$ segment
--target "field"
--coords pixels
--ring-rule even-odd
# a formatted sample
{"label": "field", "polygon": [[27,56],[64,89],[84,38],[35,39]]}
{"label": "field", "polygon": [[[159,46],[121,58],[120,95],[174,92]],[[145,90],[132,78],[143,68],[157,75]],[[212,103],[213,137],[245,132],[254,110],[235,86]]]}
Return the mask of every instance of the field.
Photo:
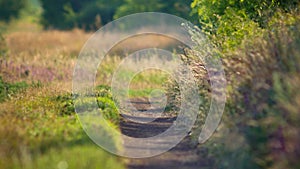
{"label": "field", "polygon": [[[75,113],[71,94],[72,86],[72,75],[77,56],[82,46],[90,35],[79,30],[75,30],[70,32],[54,31],[30,32],[15,32],[4,35],[6,46],[3,45],[3,50],[5,54],[1,60],[0,70],[1,78],[0,82],[1,94],[0,118],[1,123],[0,132],[1,137],[0,154],[1,158],[0,165],[2,169],[15,168],[102,168],[123,168],[123,164],[118,162],[118,157],[110,154],[93,143],[83,131]],[[117,146],[120,139],[116,138],[113,142]],[[112,122],[112,126],[118,125]]]}
{"label": "field", "polygon": [[[0,96],[1,134],[1,160],[0,164],[1,168],[26,168],[90,168],[124,168],[125,160],[110,154],[93,143],[83,130],[75,112],[72,96],[72,77],[77,58],[80,51],[85,42],[92,34],[76,29],[72,31],[22,31],[5,33],[2,47],[3,55],[1,59],[0,72],[1,76],[0,87],[1,91]],[[114,71],[123,58],[118,55],[114,54],[103,61],[99,67],[96,78],[96,91],[107,93],[97,98],[100,107],[105,113],[113,128],[119,129],[119,115],[112,100],[109,88]],[[169,75],[163,72],[155,70],[146,70],[135,75],[133,70],[129,69],[120,76],[132,76],[133,78],[129,87],[129,98],[147,98],[151,93],[153,89],[165,89],[164,84],[168,81]],[[116,138],[112,140],[116,147],[120,146],[120,138]],[[150,43],[158,37],[144,37]],[[171,43],[162,37],[161,43],[166,44]],[[131,67],[136,63],[132,63],[127,67]],[[135,40],[130,40],[129,43],[134,43]]]}

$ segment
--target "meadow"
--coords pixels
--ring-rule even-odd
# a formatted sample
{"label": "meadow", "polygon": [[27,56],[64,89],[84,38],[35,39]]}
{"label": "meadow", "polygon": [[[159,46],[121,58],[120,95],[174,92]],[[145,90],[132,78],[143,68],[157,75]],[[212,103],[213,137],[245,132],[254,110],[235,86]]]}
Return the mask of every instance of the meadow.
{"label": "meadow", "polygon": [[[20,31],[14,31],[4,34],[1,44],[0,87],[0,93],[1,139],[0,153],[1,159],[0,164],[1,168],[11,169],[50,168],[116,168],[121,169],[125,167],[125,160],[115,156],[97,146],[85,133],[81,126],[74,109],[72,90],[72,77],[77,58],[80,51],[85,42],[92,34],[78,29],[70,31],[59,31],[55,30],[43,31],[30,31],[26,30]],[[112,127],[118,129],[120,118],[117,110],[109,87],[114,71],[124,56],[115,54],[104,59],[99,68],[96,78],[96,95],[99,108],[104,112],[106,118]],[[147,98],[153,89],[164,88],[164,84],[169,78],[167,74],[156,70],[149,70],[139,73],[134,76],[134,71],[130,69],[120,76],[133,76],[129,91],[129,98]],[[112,141],[116,147],[120,147],[120,138],[116,138]],[[158,38],[146,37],[146,40],[150,43]],[[169,45],[169,41],[161,37],[161,43]],[[135,43],[135,40],[129,40],[129,43]],[[138,49],[144,46],[137,46]]]}
{"label": "meadow", "polygon": [[[4,35],[5,40],[1,48],[2,50],[0,71],[1,77],[0,84],[1,94],[0,119],[1,127],[0,131],[1,139],[0,154],[1,158],[0,163],[1,168],[6,169],[11,168],[15,169],[20,168],[58,168],[62,169],[67,168],[124,168],[119,158],[105,151],[93,143],[83,131],[75,113],[71,93],[73,68],[82,45],[90,35],[79,30],[68,32],[61,31],[15,32],[9,33]],[[118,114],[112,110],[114,105],[103,107],[103,111],[110,110],[106,112],[116,114],[113,116],[108,116],[112,119],[111,125],[117,127],[117,123],[111,118],[117,118]],[[98,96],[100,105],[102,99],[111,100],[111,98]],[[108,94],[110,91],[100,87],[99,90]],[[117,145],[120,140],[117,137],[113,142]]]}

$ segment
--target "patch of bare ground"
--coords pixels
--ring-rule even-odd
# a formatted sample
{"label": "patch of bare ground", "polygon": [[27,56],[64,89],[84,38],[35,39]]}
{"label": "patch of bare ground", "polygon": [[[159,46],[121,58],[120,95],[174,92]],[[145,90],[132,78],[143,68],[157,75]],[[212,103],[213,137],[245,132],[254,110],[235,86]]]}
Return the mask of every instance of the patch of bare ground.
{"label": "patch of bare ground", "polygon": [[[132,158],[127,160],[127,165],[128,169],[203,169],[203,168],[207,169],[211,168],[211,159],[206,158],[204,154],[197,148],[196,149],[197,145],[191,143],[189,136],[187,136],[177,145],[167,152],[160,155],[154,157],[137,159]],[[154,136],[167,130],[176,120],[176,116],[168,114],[164,114],[163,116],[157,118],[153,121],[148,123],[140,123],[135,120],[135,121],[130,120],[130,118],[123,118],[120,124],[121,132],[125,135],[136,138],[144,138]],[[136,109],[143,111],[149,109],[149,103],[146,99],[137,98],[130,101]],[[156,117],[154,109],[152,114],[151,112],[143,116],[137,118],[151,118]],[[133,116],[129,113],[122,116]]]}

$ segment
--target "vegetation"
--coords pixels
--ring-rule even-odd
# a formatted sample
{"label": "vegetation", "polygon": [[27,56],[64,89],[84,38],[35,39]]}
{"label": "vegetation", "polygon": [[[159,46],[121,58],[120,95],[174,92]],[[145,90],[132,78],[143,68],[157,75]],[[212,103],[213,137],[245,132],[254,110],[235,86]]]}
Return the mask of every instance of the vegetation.
{"label": "vegetation", "polygon": [[277,10],[280,10],[284,13],[289,12],[297,7],[298,0],[285,1],[279,0],[267,0],[255,1],[233,0],[216,1],[206,0],[194,0],[192,4],[193,12],[199,16],[199,20],[201,25],[201,28],[211,35],[214,42],[220,46],[225,50],[231,50],[239,46],[244,38],[250,38],[258,34],[256,32],[260,32],[259,28],[264,28],[268,27],[268,23],[271,18],[275,15]]}
{"label": "vegetation", "polygon": [[42,23],[45,28],[71,29],[76,27],[85,29],[86,30],[95,30],[109,22],[120,17],[130,14],[134,13],[143,12],[163,12],[177,15],[186,18],[190,18],[190,7],[191,0],[170,1],[156,0],[151,1],[131,0],[113,0],[109,2],[109,5],[107,5],[107,1],[103,0],[90,0],[86,1],[72,0],[56,0],[54,1],[40,0],[44,11],[42,17]]}
{"label": "vegetation", "polygon": [[[290,168],[299,168],[300,163],[296,160],[299,156],[299,125],[295,122],[299,120],[299,98],[298,93],[299,75],[299,28],[300,24],[298,8],[298,1],[266,1],[266,3],[245,1],[213,1],[195,0],[192,5],[198,13],[202,28],[220,50],[215,53],[223,60],[228,81],[227,105],[224,114],[222,123],[212,139],[204,145],[208,150],[207,157],[214,158],[214,168],[247,169],[265,169]],[[194,63],[202,64],[191,52],[184,56],[189,58],[191,69]],[[171,87],[170,96],[175,98],[176,88]],[[196,71],[199,77],[206,74],[202,71]],[[205,93],[209,96],[209,90],[199,90]],[[199,112],[204,116],[206,111]],[[200,119],[197,125],[203,124]],[[179,102],[177,97],[174,102]],[[204,85],[201,81],[198,85]],[[204,147],[199,145],[199,149]]]}
{"label": "vegetation", "polygon": [[11,84],[3,81],[2,77],[0,77],[0,102],[3,102],[6,98],[10,97],[14,94],[21,91],[23,89],[27,88],[28,86],[28,84],[24,82],[22,82]]}
{"label": "vegetation", "polygon": [[[74,110],[73,101],[70,89],[71,83],[72,71],[76,58],[81,46],[90,35],[78,30],[68,32],[51,31],[47,32],[14,32],[4,34],[3,38],[0,69],[0,74],[2,77],[0,81],[0,95],[1,99],[0,114],[1,118],[0,137],[0,168],[6,169],[57,168],[125,168],[120,159],[101,149],[92,142],[82,129],[78,119]],[[112,101],[110,90],[104,86],[99,86],[97,89],[99,104],[104,105],[98,107],[104,114],[111,127],[117,128],[119,116],[113,104],[109,105]],[[115,138],[109,142],[119,149],[120,138]]]}
{"label": "vegetation", "polygon": [[[111,21],[125,15],[137,12],[156,11],[174,14],[190,20],[198,25],[211,41],[215,51],[210,51],[213,56],[221,59],[226,72],[227,84],[227,103],[221,124],[211,139],[206,143],[197,147],[198,151],[209,150],[200,157],[212,159],[212,168],[229,169],[267,169],[300,168],[299,158],[300,146],[299,124],[300,96],[300,40],[300,25],[299,0],[265,0],[256,1],[234,0],[221,0],[168,1],[158,0],[149,1],[133,0],[113,0],[109,2],[102,0],[90,0],[86,1],[74,0],[30,0],[26,1],[0,0],[0,152],[0,168],[6,169],[55,168],[125,168],[123,159],[114,156],[96,146],[83,131],[74,109],[74,96],[70,92],[73,71],[78,53],[90,35],[86,30],[94,30]],[[165,91],[168,97],[167,109],[173,112],[179,109],[181,100],[180,89],[177,83],[166,74],[159,71],[149,70],[135,74],[131,68],[137,63],[127,63],[128,70],[121,72],[120,77],[133,76],[128,93],[129,98],[149,98],[155,88]],[[96,99],[99,108],[110,126],[119,130],[119,125],[122,117],[118,113],[110,86],[112,77],[123,56],[117,52],[113,53],[102,62],[96,78],[95,95],[83,101],[88,104],[91,99]],[[181,57],[182,61],[190,67],[199,87],[198,93],[202,100],[197,120],[191,136],[191,145],[196,142],[208,111],[211,97],[210,82],[202,62],[197,56],[195,50],[185,49]],[[146,37],[141,40],[146,44],[140,44],[131,39],[129,45],[139,49],[159,39],[158,35],[156,38]],[[109,143],[120,149],[121,138],[113,138]],[[23,29],[26,24],[42,26],[47,30],[37,29]],[[160,39],[163,46],[169,46],[170,41]],[[199,44],[197,50],[208,50]],[[185,78],[182,72],[178,71],[178,76]],[[104,126],[103,135],[108,134]],[[194,16],[189,16],[191,10]],[[60,29],[69,31],[52,30]],[[119,36],[116,34],[107,36]]]}
{"label": "vegetation", "polygon": [[117,10],[115,16],[114,14],[114,18],[118,18],[124,16],[134,13],[141,12],[162,12],[176,15],[177,16],[182,17],[186,19],[190,18],[190,14],[191,10],[189,6],[190,6],[191,2],[190,0],[181,0],[177,1],[173,0],[166,1],[160,0],[147,1],[135,0],[125,0],[125,1]]}
{"label": "vegetation", "polygon": [[71,29],[76,27],[85,29],[90,30],[94,30],[99,28],[100,26],[105,24],[112,20],[117,7],[122,3],[122,0],[113,0],[109,2],[109,5],[107,5],[107,1],[103,0],[90,0],[86,1],[74,0],[62,0],[64,1],[59,0],[53,1],[41,0],[42,8],[43,6],[44,11],[42,15],[42,24],[47,28]]}
{"label": "vegetation", "polygon": [[11,19],[14,18],[19,17],[21,10],[25,8],[27,4],[27,0],[9,0],[11,1],[5,0],[0,0],[0,21],[3,21],[7,22]]}
{"label": "vegetation", "polygon": [[[241,72],[244,77],[239,77],[239,83],[232,82],[231,85],[235,91],[232,91],[233,96],[229,111],[227,125],[232,125],[245,141],[246,148],[242,150],[230,150],[238,156],[242,153],[248,152],[248,157],[247,161],[253,164],[252,168],[299,168],[299,163],[294,160],[297,156],[299,146],[294,143],[299,142],[299,135],[292,131],[299,131],[299,126],[295,124],[295,120],[299,120],[298,108],[298,96],[297,89],[299,68],[299,55],[298,51],[299,41],[298,43],[299,33],[297,30],[300,25],[299,21],[289,24],[282,23],[279,19],[273,23],[276,28],[269,32],[262,38],[256,39],[255,44],[248,43],[245,47],[244,53],[237,56],[231,56],[234,58],[242,58],[239,62],[230,61],[239,66],[228,72],[235,71]],[[230,164],[229,168],[233,168],[232,165],[236,168],[241,168],[235,164],[236,157],[233,159],[229,158],[227,162]],[[298,17],[299,13],[288,16],[283,16],[288,20],[289,17]],[[238,75],[233,75],[232,79],[236,79]],[[238,120],[228,120],[230,119],[240,119]]]}
{"label": "vegetation", "polygon": [[[103,150],[99,149],[90,141],[88,137],[83,131],[76,117],[72,103],[72,99],[69,94],[60,93],[55,93],[55,90],[49,90],[49,87],[33,87],[29,89],[8,101],[2,103],[1,107],[6,107],[0,112],[2,126],[0,130],[1,134],[1,166],[5,168],[27,168],[46,167],[50,168],[55,167],[61,163],[70,167],[75,166],[82,168],[88,168],[93,167],[97,168],[105,166],[108,168],[122,167],[122,165],[115,162],[117,159]],[[119,140],[111,140],[117,145]],[[110,114],[117,113],[110,110]],[[60,154],[58,157],[56,154]]]}

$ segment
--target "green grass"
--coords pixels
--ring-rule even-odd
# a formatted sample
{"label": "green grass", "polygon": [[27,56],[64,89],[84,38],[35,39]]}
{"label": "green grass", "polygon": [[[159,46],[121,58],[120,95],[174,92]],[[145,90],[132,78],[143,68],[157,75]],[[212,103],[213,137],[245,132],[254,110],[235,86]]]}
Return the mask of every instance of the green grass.
{"label": "green grass", "polygon": [[[59,168],[67,166],[71,168],[85,169],[90,168],[104,169],[111,168],[124,168],[122,160],[97,146],[91,141],[82,129],[73,107],[73,102],[71,94],[56,91],[50,87],[28,87],[25,91],[17,93],[14,97],[1,103],[0,106],[0,137],[0,169],[19,169],[42,168],[48,169],[53,168]],[[107,118],[113,119],[107,123],[114,128],[119,128],[114,123],[114,118],[118,118],[117,112],[106,105],[100,108],[107,113]],[[112,101],[107,90],[99,90],[102,95],[101,99],[106,98],[105,102]],[[120,138],[113,138],[113,140],[109,140],[110,144],[114,145],[116,149],[120,148]],[[105,127],[102,128],[103,135],[109,134]]]}
{"label": "green grass", "polygon": [[130,89],[128,92],[129,98],[142,97],[149,97],[151,93],[154,89],[152,88],[147,88],[145,89],[138,90],[134,89]]}
{"label": "green grass", "polygon": [[2,102],[6,99],[10,97],[18,92],[19,92],[25,89],[30,86],[25,82],[9,83],[3,81],[2,77],[0,75],[0,102]]}
{"label": "green grass", "polygon": [[[20,163],[14,163],[12,169],[16,169],[20,168],[27,169],[39,168],[48,169],[68,169],[66,168],[75,169],[123,169],[124,167],[122,163],[118,163],[115,156],[110,155],[98,147],[94,145],[83,145],[81,146],[77,146],[59,149],[51,149],[46,153],[38,156],[31,160],[28,160],[23,163],[21,168]],[[23,156],[24,160],[31,157],[24,157]]]}

